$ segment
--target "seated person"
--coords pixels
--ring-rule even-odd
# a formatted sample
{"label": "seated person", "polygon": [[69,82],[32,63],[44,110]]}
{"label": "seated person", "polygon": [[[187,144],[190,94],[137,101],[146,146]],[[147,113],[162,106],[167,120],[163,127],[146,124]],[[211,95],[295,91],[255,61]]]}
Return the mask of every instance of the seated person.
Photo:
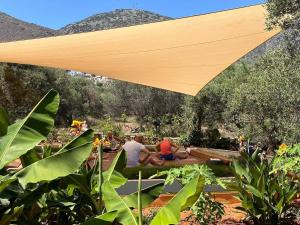
{"label": "seated person", "polygon": [[[181,159],[185,159],[188,157],[188,153],[186,152],[176,152],[180,149],[179,148],[175,143],[171,142],[171,141],[169,138],[165,137],[161,142],[156,145],[156,147],[159,151],[160,149],[160,158],[166,160],[174,160],[177,158]],[[172,147],[175,148],[173,151]]]}
{"label": "seated person", "polygon": [[108,135],[105,137],[103,148],[104,146],[104,151],[114,151],[118,149],[119,149],[120,145],[119,147],[119,142],[121,141],[118,137],[114,136],[112,131],[110,131],[106,134]]}
{"label": "seated person", "polygon": [[[164,160],[154,159],[151,155],[148,149],[142,144],[143,142],[143,136],[141,135],[136,135],[134,139],[134,140],[129,141],[124,144],[123,147],[127,154],[127,167],[135,167],[141,164],[147,165],[146,164],[150,163],[157,166],[162,166],[164,162]],[[146,155],[145,157],[141,158],[141,153],[145,153]]]}

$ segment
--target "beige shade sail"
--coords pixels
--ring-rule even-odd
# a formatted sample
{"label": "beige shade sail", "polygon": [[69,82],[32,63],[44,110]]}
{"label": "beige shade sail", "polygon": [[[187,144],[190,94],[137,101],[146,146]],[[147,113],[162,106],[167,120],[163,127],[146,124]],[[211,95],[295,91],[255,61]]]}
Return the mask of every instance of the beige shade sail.
{"label": "beige shade sail", "polygon": [[209,82],[229,66],[247,53],[279,32],[279,30],[265,31],[265,17],[266,12],[263,6],[258,5],[238,9],[179,19],[162,22],[94,32],[6,43],[0,44],[0,61],[13,63],[37,65],[78,71],[105,76],[116,79],[141,84],[187,94],[194,95]]}

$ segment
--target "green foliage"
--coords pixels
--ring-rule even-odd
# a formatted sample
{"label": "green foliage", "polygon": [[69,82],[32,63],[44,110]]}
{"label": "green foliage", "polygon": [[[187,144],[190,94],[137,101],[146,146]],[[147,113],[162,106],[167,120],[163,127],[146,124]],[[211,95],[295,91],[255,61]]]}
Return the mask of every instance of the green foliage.
{"label": "green foliage", "polygon": [[111,212],[104,214],[96,217],[88,221],[81,224],[82,225],[100,225],[98,224],[105,225],[111,225],[115,219],[117,215],[117,213],[115,212]]}
{"label": "green foliage", "polygon": [[144,225],[150,225],[151,222],[156,215],[159,209],[157,208],[153,208],[155,209],[149,209],[149,211],[146,216],[145,216],[143,221],[144,223]]}
{"label": "green foliage", "polygon": [[23,207],[16,207],[12,209],[11,209],[7,212],[5,212],[5,215],[1,218],[0,225],[10,225],[11,223],[11,221],[16,221],[18,217],[22,212],[23,211]]}
{"label": "green foliage", "polygon": [[[149,188],[143,189],[141,191],[141,198],[142,208],[144,208],[151,204],[159,195],[163,190],[163,184],[159,184],[151,186]],[[123,199],[129,207],[137,209],[138,207],[138,192],[134,192],[136,193],[133,193],[124,197]]]}
{"label": "green foliage", "polygon": [[176,180],[177,180],[182,184],[184,185],[189,183],[195,177],[199,175],[203,176],[205,179],[205,184],[217,184],[222,186],[225,187],[221,180],[220,179],[216,177],[211,168],[210,168],[206,165],[202,165],[194,164],[192,165],[186,165],[183,167],[176,168],[172,168],[168,170],[160,172],[159,172],[151,177],[149,178],[152,179],[158,177],[164,177],[166,176],[165,180],[165,184],[171,184]]}
{"label": "green foliage", "polygon": [[[284,30],[280,33],[280,46],[284,48],[288,54],[292,57],[298,57],[300,50],[299,36],[300,32],[300,4],[298,0],[267,0],[265,6],[268,12],[266,20],[267,29],[271,30],[280,27]],[[276,45],[276,43],[272,43]]]}
{"label": "green foliage", "polygon": [[260,160],[258,156],[257,150],[251,157],[244,153],[242,153],[242,162],[234,161],[233,164],[233,168],[235,172],[235,177],[237,181],[237,185],[231,185],[239,192],[238,196],[241,201],[242,206],[238,209],[245,211],[249,215],[256,225],[272,225],[281,224],[281,222],[289,223],[288,221],[292,222],[293,216],[288,214],[289,210],[292,206],[292,202],[297,194],[297,187],[296,183],[289,179],[287,175],[281,171],[277,171],[276,174],[270,174],[272,167],[267,160]]}
{"label": "green foliage", "polygon": [[[20,130],[12,133],[19,141],[17,145],[19,149],[18,156],[22,156],[23,169],[17,172],[10,173],[3,171],[5,176],[0,176],[0,197],[1,203],[0,212],[1,224],[9,224],[13,221],[19,220],[33,224],[40,222],[45,222],[49,224],[56,220],[61,223],[68,224],[72,222],[85,220],[94,215],[88,208],[96,204],[90,199],[91,204],[87,203],[83,200],[80,200],[80,208],[76,208],[77,206],[76,199],[79,195],[68,195],[69,187],[61,186],[60,179],[79,169],[83,162],[89,155],[92,149],[92,144],[93,132],[89,130],[65,146],[57,153],[52,155],[50,149],[46,147],[41,149],[34,147],[41,139],[45,139],[47,134],[54,124],[54,120],[58,105],[59,95],[54,91],[50,91],[40,102],[29,115],[14,125]],[[6,152],[6,158],[14,160],[16,156],[13,148]],[[9,139],[13,144],[16,140],[16,138],[11,138],[10,129],[6,136],[1,139],[1,141]],[[80,217],[85,207],[84,217]],[[78,215],[73,215],[75,210]],[[63,219],[64,217],[69,219]]]}
{"label": "green foliage", "polygon": [[279,26],[283,28],[289,28],[294,22],[299,20],[300,18],[300,4],[298,0],[267,0],[265,6],[268,12],[267,19],[267,25],[269,29]]}
{"label": "green foliage", "polygon": [[[29,224],[36,224],[43,223],[51,225],[56,223],[63,224],[111,224],[115,220],[123,224],[138,224],[134,209],[145,207],[155,199],[162,191],[162,185],[157,185],[141,190],[141,184],[138,192],[122,198],[115,190],[124,184],[127,180],[122,174],[126,162],[124,151],[119,152],[108,170],[102,174],[97,172],[98,166],[88,172],[82,164],[90,153],[92,148],[93,131],[88,130],[55,153],[48,148],[39,149],[32,145],[28,150],[20,153],[24,168],[17,172],[8,173],[4,170],[4,176],[0,176],[0,200],[1,206],[0,210],[1,224],[10,224],[15,221],[22,221]],[[198,198],[204,186],[204,178],[197,174],[171,201],[174,204],[168,204],[158,212],[151,224],[161,224],[178,223],[180,218],[180,211],[192,205]],[[25,140],[28,135],[34,140],[45,130],[45,119],[49,122],[47,129],[53,128],[53,117],[49,118],[47,109],[51,109],[58,97],[57,92],[50,92],[55,94],[51,100],[48,99],[49,93],[23,121],[27,126],[28,132],[19,133],[20,139]],[[165,212],[169,212],[172,217],[160,219]],[[101,198],[104,202],[106,214],[98,215],[103,211]],[[26,123],[31,116],[35,119],[35,123]],[[140,225],[142,220],[141,212],[139,223]],[[104,183],[100,182],[103,174]],[[9,133],[0,140],[4,140]],[[7,154],[14,153],[9,150]]]}
{"label": "green foliage", "polygon": [[[43,181],[51,181],[60,177],[66,176],[77,170],[83,162],[83,161],[87,159],[92,149],[92,143],[93,133],[90,129],[68,144],[63,148],[56,154],[40,160],[26,167],[15,174],[19,181],[21,185],[25,188],[27,184],[32,183],[37,183]],[[51,173],[48,172],[51,171]]]}
{"label": "green foliage", "polygon": [[[168,114],[153,117],[149,115],[144,118],[144,123],[145,132],[143,132],[150,142],[153,141],[153,145],[157,143],[157,139],[164,137],[177,137],[185,133],[186,132],[182,129],[184,125],[184,121],[181,115],[166,113]],[[155,124],[157,123],[159,124],[156,128]],[[177,111],[180,112],[180,110]]]}
{"label": "green foliage", "polygon": [[52,88],[58,91],[61,96],[61,102],[59,111],[56,120],[60,124],[68,124],[73,118],[84,117],[88,115],[96,117],[101,117],[103,107],[102,100],[102,94],[104,91],[102,86],[94,83],[94,81],[81,77],[68,75],[64,70],[52,69],[26,65],[0,64],[0,99],[1,105],[7,109],[12,120],[12,121],[24,117],[39,100],[44,95]]}
{"label": "green foliage", "polygon": [[191,208],[195,217],[196,217],[197,221],[202,225],[217,225],[219,221],[220,221],[224,214],[224,208],[223,204],[218,202],[214,201],[210,195],[205,193],[202,193],[197,201]]}
{"label": "green foliage", "polygon": [[[103,189],[103,200],[105,204],[106,209],[108,212],[112,211],[117,210],[117,220],[123,224],[138,224],[136,218],[136,214],[132,210],[132,208],[138,208],[138,198],[139,192],[123,197],[119,196],[115,189],[123,185],[127,181],[120,172],[123,170],[125,161],[125,151],[120,151],[116,157],[113,161],[110,167],[104,174],[104,181],[102,191]],[[142,190],[140,194],[142,202],[141,202],[143,207],[147,206],[150,203],[157,197],[161,189],[160,185],[155,185],[155,186]]]}
{"label": "green foliage", "polygon": [[109,83],[106,90],[108,93],[104,99],[105,110],[108,114],[119,117],[123,114],[129,115],[136,116],[138,121],[142,126],[144,122],[144,118],[147,116],[154,118],[162,116],[168,114],[178,114],[178,108],[180,110],[183,99],[183,95],[180,94],[162,90],[124,82],[118,81],[114,81]]}
{"label": "green foliage", "polygon": [[205,182],[205,178],[199,175],[197,175],[176,194],[165,206],[158,211],[156,215],[153,219],[150,224],[153,225],[159,225],[178,224],[180,221],[180,213],[181,211],[186,209],[191,206],[196,202],[203,190]]}
{"label": "green foliage", "polygon": [[0,169],[4,167],[8,163],[16,159],[34,147],[40,142],[47,139],[47,136],[54,125],[54,121],[56,113],[58,109],[59,102],[59,98],[58,93],[52,90],[48,93],[28,115],[28,116],[12,125],[9,125],[7,135],[1,138],[0,143]]}
{"label": "green foliage", "polygon": [[135,214],[122,198],[122,197],[118,195],[118,194],[114,188],[110,183],[106,181],[103,185],[103,199],[105,203],[105,206],[108,211],[109,212],[115,210],[117,210],[118,214],[117,219],[121,224],[128,225],[132,224],[133,225],[138,225]]}
{"label": "green foliage", "polygon": [[225,116],[230,122],[230,118],[235,118],[236,124],[240,126],[239,130],[246,134],[254,141],[266,144],[274,148],[279,140],[290,143],[294,143],[300,140],[300,137],[297,129],[300,119],[298,108],[300,100],[299,95],[299,59],[293,59],[280,50],[275,52],[266,54],[258,63],[249,68],[251,76],[248,77],[247,83],[243,84],[236,88],[231,100],[228,105],[228,111]]}
{"label": "green foliage", "polygon": [[4,136],[7,132],[8,127],[10,123],[9,120],[6,110],[2,107],[0,105],[0,137]]}
{"label": "green foliage", "polygon": [[102,118],[104,119],[99,120],[95,126],[96,127],[102,131],[105,135],[110,131],[114,132],[114,134],[118,136],[121,135],[122,135],[122,130],[120,125],[115,122],[111,116],[107,115],[106,115]]}
{"label": "green foliage", "polygon": [[300,175],[300,144],[296,144],[290,147],[280,148],[277,153],[273,161],[273,169],[272,173],[277,173],[278,171],[282,171],[287,174],[290,173],[294,175]]}
{"label": "green foliage", "polygon": [[243,60],[229,68],[208,85],[193,99],[187,99],[184,110],[186,120],[184,129],[194,136],[202,134],[200,128],[204,126],[211,128],[219,127],[222,123],[222,128],[234,132],[236,135],[241,134],[247,135],[253,142],[260,142],[263,146],[270,147],[272,150],[276,148],[278,142],[292,143],[296,143],[300,141],[298,129],[298,125],[300,121],[299,107],[300,101],[300,92],[299,87],[300,78],[299,55],[292,56],[285,49],[269,50],[254,62]]}
{"label": "green foliage", "polygon": [[[183,184],[188,184],[196,177],[200,175],[205,178],[205,184],[217,184],[225,188],[224,184],[221,180],[217,178],[209,167],[205,165],[193,165],[187,165],[183,167],[179,168],[173,168],[168,171],[159,172],[151,178],[163,176],[166,176],[165,184],[172,184],[176,180]],[[224,208],[222,204],[215,201],[211,198],[210,194],[206,193],[201,193],[197,201],[192,205],[191,209],[194,215],[198,221],[202,224],[215,224],[219,220],[220,220],[224,213]]]}

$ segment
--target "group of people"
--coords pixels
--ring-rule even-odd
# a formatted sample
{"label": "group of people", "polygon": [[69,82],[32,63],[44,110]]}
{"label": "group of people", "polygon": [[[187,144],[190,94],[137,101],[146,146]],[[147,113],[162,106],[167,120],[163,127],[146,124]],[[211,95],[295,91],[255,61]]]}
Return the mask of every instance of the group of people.
{"label": "group of people", "polygon": [[[175,160],[176,158],[180,159],[184,159],[188,157],[188,153],[184,151],[178,151],[179,147],[168,138],[166,137],[155,146],[158,151],[151,153],[151,150],[147,148],[144,144],[144,137],[139,134],[132,139],[128,137],[123,145],[124,141],[118,137],[114,135],[112,131],[109,131],[103,139],[100,134],[96,134],[94,140],[94,148],[93,152],[88,160],[93,160],[97,158],[97,147],[102,144],[104,152],[108,152],[122,150],[126,151],[127,159],[127,167],[135,167],[141,165],[145,165],[150,164],[156,166],[160,166],[164,165],[165,161]],[[107,158],[105,154],[103,159]]]}
{"label": "group of people", "polygon": [[188,152],[179,152],[179,147],[168,138],[166,137],[160,142],[156,146],[158,152],[154,154],[151,154],[149,149],[148,149],[143,145],[144,139],[142,135],[136,135],[134,139],[125,143],[123,147],[127,154],[127,167],[135,167],[141,164],[144,165],[151,164],[156,166],[160,166],[164,165],[165,161],[175,160],[176,158],[183,159],[188,157]]}

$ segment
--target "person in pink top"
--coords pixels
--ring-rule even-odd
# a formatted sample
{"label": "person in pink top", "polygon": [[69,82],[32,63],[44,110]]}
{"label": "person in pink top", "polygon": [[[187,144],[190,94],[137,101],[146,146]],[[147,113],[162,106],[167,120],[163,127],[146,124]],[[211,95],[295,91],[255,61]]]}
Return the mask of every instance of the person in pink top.
{"label": "person in pink top", "polygon": [[175,160],[176,158],[183,159],[187,158],[188,156],[189,155],[185,152],[178,152],[179,148],[176,144],[172,142],[169,138],[165,137],[161,142],[156,145],[156,147],[160,152],[160,158],[166,160]]}

